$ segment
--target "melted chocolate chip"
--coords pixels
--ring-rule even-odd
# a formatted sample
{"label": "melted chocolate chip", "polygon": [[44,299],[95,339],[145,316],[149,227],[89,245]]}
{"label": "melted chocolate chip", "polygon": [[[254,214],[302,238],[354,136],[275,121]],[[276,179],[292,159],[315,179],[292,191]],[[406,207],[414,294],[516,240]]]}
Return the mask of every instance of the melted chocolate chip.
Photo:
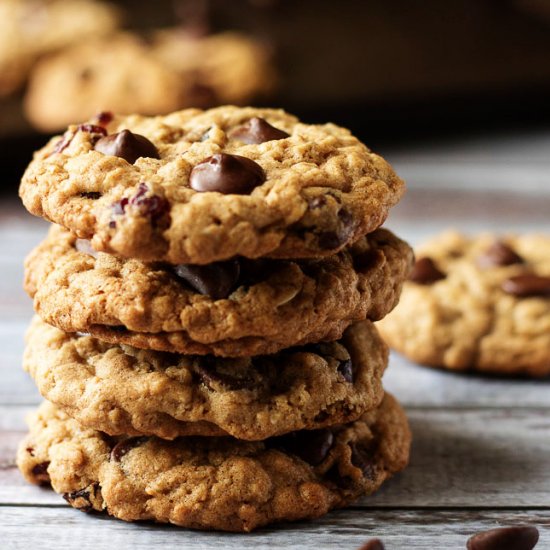
{"label": "melted chocolate chip", "polygon": [[47,470],[50,464],[50,461],[45,461],[34,466],[31,471],[36,480],[41,484],[50,484],[50,477]]}
{"label": "melted chocolate chip", "polygon": [[495,241],[485,252],[485,253],[478,258],[478,265],[483,268],[489,268],[499,266],[504,266],[524,263],[523,259],[510,247],[501,241]]}
{"label": "melted chocolate chip", "polygon": [[201,294],[207,295],[216,300],[226,298],[235,290],[239,279],[240,271],[240,265],[238,260],[232,260],[224,262],[217,262],[202,266],[181,264],[174,267],[174,271],[176,275],[184,280],[195,290]]}
{"label": "melted chocolate chip", "polygon": [[445,278],[447,276],[438,269],[436,265],[432,259],[428,257],[424,257],[417,260],[409,277],[409,280],[415,283],[423,285],[428,285]]}
{"label": "melted chocolate chip", "polygon": [[68,493],[63,493],[63,498],[72,506],[77,509],[81,511],[88,512],[93,509],[93,505],[91,499],[91,495],[96,496],[99,485],[97,482],[90,486],[80,490],[74,492]]}
{"label": "melted chocolate chip", "polygon": [[289,137],[289,134],[273,126],[262,118],[257,117],[253,117],[244,125],[236,129],[231,133],[231,137],[248,144],[258,144],[269,141],[283,139]]}
{"label": "melted chocolate chip", "polygon": [[154,144],[150,142],[147,138],[139,134],[135,134],[126,129],[118,133],[106,136],[98,140],[94,147],[95,150],[106,155],[115,156],[122,158],[132,165],[138,158],[145,157],[159,159],[159,154]]}
{"label": "melted chocolate chip", "polygon": [[354,379],[353,365],[351,359],[345,360],[340,362],[337,368],[338,372],[342,375],[345,380],[350,383],[353,383]]}
{"label": "melted chocolate chip", "polygon": [[369,448],[365,448],[354,443],[349,444],[352,452],[351,455],[351,461],[354,466],[360,469],[365,477],[373,481],[375,477],[375,467],[372,461],[372,452]]}
{"label": "melted chocolate chip", "polygon": [[95,258],[97,258],[97,252],[93,249],[89,240],[85,239],[76,239],[74,246],[76,250],[82,253],[86,254]]}
{"label": "melted chocolate chip", "polygon": [[338,248],[347,243],[353,234],[355,224],[352,216],[346,209],[342,208],[338,213],[339,222],[338,227],[335,231],[322,232],[318,236],[319,247],[326,250]]}
{"label": "melted chocolate chip", "polygon": [[358,549],[361,550],[385,550],[385,548],[381,540],[379,539],[371,539],[364,544]]}
{"label": "melted chocolate chip", "polygon": [[280,447],[297,456],[309,464],[316,466],[320,464],[327,456],[334,443],[334,436],[332,431],[327,428],[315,430],[304,430],[273,438],[272,441],[275,447]]}
{"label": "melted chocolate chip", "polygon": [[530,526],[514,526],[494,529],[479,533],[473,536],[467,541],[467,550],[532,550],[536,545],[539,539],[539,533],[536,527]]}
{"label": "melted chocolate chip", "polygon": [[245,157],[223,153],[213,155],[194,167],[190,175],[190,187],[199,192],[211,192],[215,191],[226,194],[248,194],[256,187],[262,184],[266,178],[263,169],[253,161]]}
{"label": "melted chocolate chip", "polygon": [[126,439],[119,442],[112,448],[110,456],[110,460],[117,462],[119,462],[129,451],[147,441],[148,437],[131,437]]}
{"label": "melted chocolate chip", "polygon": [[545,277],[532,274],[525,274],[512,277],[504,281],[501,286],[502,289],[509,294],[520,297],[530,297],[537,296],[541,297],[550,296],[550,277]]}
{"label": "melted chocolate chip", "polygon": [[233,391],[245,389],[250,389],[254,388],[255,384],[253,379],[247,376],[243,377],[234,376],[227,373],[221,372],[215,368],[215,365],[212,361],[211,365],[208,358],[204,357],[195,365],[195,372],[208,389],[214,390],[217,383],[224,388]]}

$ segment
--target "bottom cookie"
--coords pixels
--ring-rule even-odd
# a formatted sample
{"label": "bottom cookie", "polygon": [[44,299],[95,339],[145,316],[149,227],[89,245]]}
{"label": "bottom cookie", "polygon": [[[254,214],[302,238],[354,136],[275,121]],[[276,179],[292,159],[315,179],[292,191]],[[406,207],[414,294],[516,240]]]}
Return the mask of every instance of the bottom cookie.
{"label": "bottom cookie", "polygon": [[29,420],[30,432],[20,446],[17,463],[25,478],[34,484],[49,484],[74,507],[86,511],[102,511],[125,521],[146,520],[171,523],[191,528],[233,531],[248,531],[273,522],[320,517],[333,508],[342,507],[364,494],[371,494],[389,477],[407,466],[411,436],[404,412],[393,397],[386,395],[380,407],[349,424],[318,430],[297,432],[259,442],[247,442],[228,437],[181,437],[170,442],[153,437],[112,438],[101,432],[84,428],[46,401]]}

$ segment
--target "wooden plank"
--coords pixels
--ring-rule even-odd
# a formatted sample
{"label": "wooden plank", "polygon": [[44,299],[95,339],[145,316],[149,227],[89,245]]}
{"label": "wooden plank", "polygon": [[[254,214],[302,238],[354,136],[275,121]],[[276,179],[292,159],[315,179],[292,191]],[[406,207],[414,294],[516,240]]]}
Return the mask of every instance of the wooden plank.
{"label": "wooden plank", "polygon": [[[550,417],[547,409],[475,409],[469,410],[409,409],[409,414],[414,440],[410,466],[406,471],[389,482],[376,495],[363,499],[358,505],[364,507],[433,507],[437,508],[460,507],[550,507],[550,474],[545,457],[550,456]],[[39,489],[33,498],[32,491],[21,493],[21,480],[13,461],[17,444],[24,434],[24,415],[30,409],[23,407],[0,407],[0,463],[4,465],[0,482],[0,504],[23,504],[61,501],[58,496],[52,500]]]}
{"label": "wooden plank", "polygon": [[184,548],[188,550],[269,548],[303,550],[336,548],[350,550],[357,548],[372,537],[381,537],[388,550],[423,550],[435,548],[464,549],[468,538],[474,533],[503,525],[532,524],[539,528],[541,535],[538,549],[550,548],[550,512],[533,510],[492,512],[458,511],[449,512],[405,510],[377,510],[369,511],[354,509],[337,511],[315,521],[274,526],[249,534],[228,534],[191,531],[170,526],[162,526],[145,523],[128,524],[100,515],[87,515],[67,507],[51,508],[1,507],[0,531],[3,548],[18,549],[39,548],[43,550],[95,550],[120,547],[149,550],[153,548]]}

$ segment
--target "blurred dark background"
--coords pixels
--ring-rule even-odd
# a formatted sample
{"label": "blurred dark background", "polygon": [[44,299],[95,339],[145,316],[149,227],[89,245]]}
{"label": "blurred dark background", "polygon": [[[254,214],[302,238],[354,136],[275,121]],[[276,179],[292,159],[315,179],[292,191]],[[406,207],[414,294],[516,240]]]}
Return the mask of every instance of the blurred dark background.
{"label": "blurred dark background", "polygon": [[[191,16],[194,9],[205,12],[212,30],[241,29],[265,41],[273,51],[280,77],[279,88],[268,104],[289,110],[309,122],[332,121],[349,127],[372,148],[401,147],[427,140],[454,138],[458,135],[531,129],[547,127],[550,121],[550,2],[542,0],[461,0],[410,2],[403,0],[220,0],[186,2],[121,0],[117,3],[126,9],[126,27],[133,29],[171,26]],[[24,120],[19,106],[20,96],[4,101],[0,108],[2,122],[0,156],[9,181],[16,183],[33,150],[42,145],[47,137],[34,132]]]}

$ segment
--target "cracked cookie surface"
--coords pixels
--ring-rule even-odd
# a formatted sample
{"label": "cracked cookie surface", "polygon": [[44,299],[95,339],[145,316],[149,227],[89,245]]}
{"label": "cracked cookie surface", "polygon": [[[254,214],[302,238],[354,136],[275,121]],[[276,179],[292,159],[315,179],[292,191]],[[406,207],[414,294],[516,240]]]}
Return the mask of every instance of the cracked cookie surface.
{"label": "cracked cookie surface", "polygon": [[427,365],[458,370],[475,370],[504,374],[524,374],[534,376],[546,376],[550,374],[550,237],[542,235],[497,236],[486,234],[470,237],[454,232],[446,232],[416,250],[417,262],[409,280],[405,283],[400,302],[394,311],[377,325],[388,344],[414,361]]}
{"label": "cracked cookie surface", "polygon": [[35,317],[28,332],[23,364],[35,381],[42,395],[84,425],[115,435],[154,435],[170,439],[183,435],[229,435],[248,440],[257,440],[301,429],[313,429],[354,420],[367,410],[377,406],[383,396],[381,378],[387,363],[387,348],[371,322],[365,321],[349,327],[340,341],[289,349],[274,355],[222,360],[209,356],[193,356],[141,350],[129,346],[108,344],[89,336],[70,335],[52,327]]}
{"label": "cracked cookie surface", "polygon": [[[62,138],[57,137],[37,153],[23,176],[19,192],[28,211],[61,225],[83,238],[91,239],[94,249],[147,261],[205,264],[238,256],[249,257],[308,258],[332,255],[361,236],[379,227],[404,191],[404,185],[385,160],[373,153],[346,130],[332,124],[309,125],[280,110],[226,107],[204,111],[189,109],[161,117],[108,117],[89,124],[70,127]],[[150,146],[144,149],[143,139],[135,134],[145,137]]]}
{"label": "cracked cookie surface", "polygon": [[252,260],[194,269],[188,267],[178,276],[172,265],[150,264],[135,260],[127,260],[103,253],[96,253],[66,230],[53,226],[46,240],[30,254],[26,262],[25,288],[33,299],[36,312],[47,322],[67,332],[89,332],[111,342],[122,342],[144,348],[187,353],[235,356],[271,353],[299,344],[339,338],[349,323],[369,317],[372,321],[382,318],[397,302],[402,284],[412,264],[412,251],[408,245],[386,230],[378,230],[331,257],[316,261]]}
{"label": "cracked cookie surface", "polygon": [[404,412],[391,396],[386,395],[379,409],[371,411],[353,423],[324,430],[300,432],[260,442],[245,442],[226,437],[218,438],[182,437],[170,442],[154,438],[112,438],[100,432],[84,428],[46,401],[29,420],[30,432],[20,446],[17,463],[24,476],[32,483],[49,484],[74,507],[86,511],[103,511],[125,521],[151,520],[199,529],[246,531],[274,522],[319,517],[331,509],[344,506],[364,494],[371,494],[388,478],[405,467],[408,461],[410,434]]}

